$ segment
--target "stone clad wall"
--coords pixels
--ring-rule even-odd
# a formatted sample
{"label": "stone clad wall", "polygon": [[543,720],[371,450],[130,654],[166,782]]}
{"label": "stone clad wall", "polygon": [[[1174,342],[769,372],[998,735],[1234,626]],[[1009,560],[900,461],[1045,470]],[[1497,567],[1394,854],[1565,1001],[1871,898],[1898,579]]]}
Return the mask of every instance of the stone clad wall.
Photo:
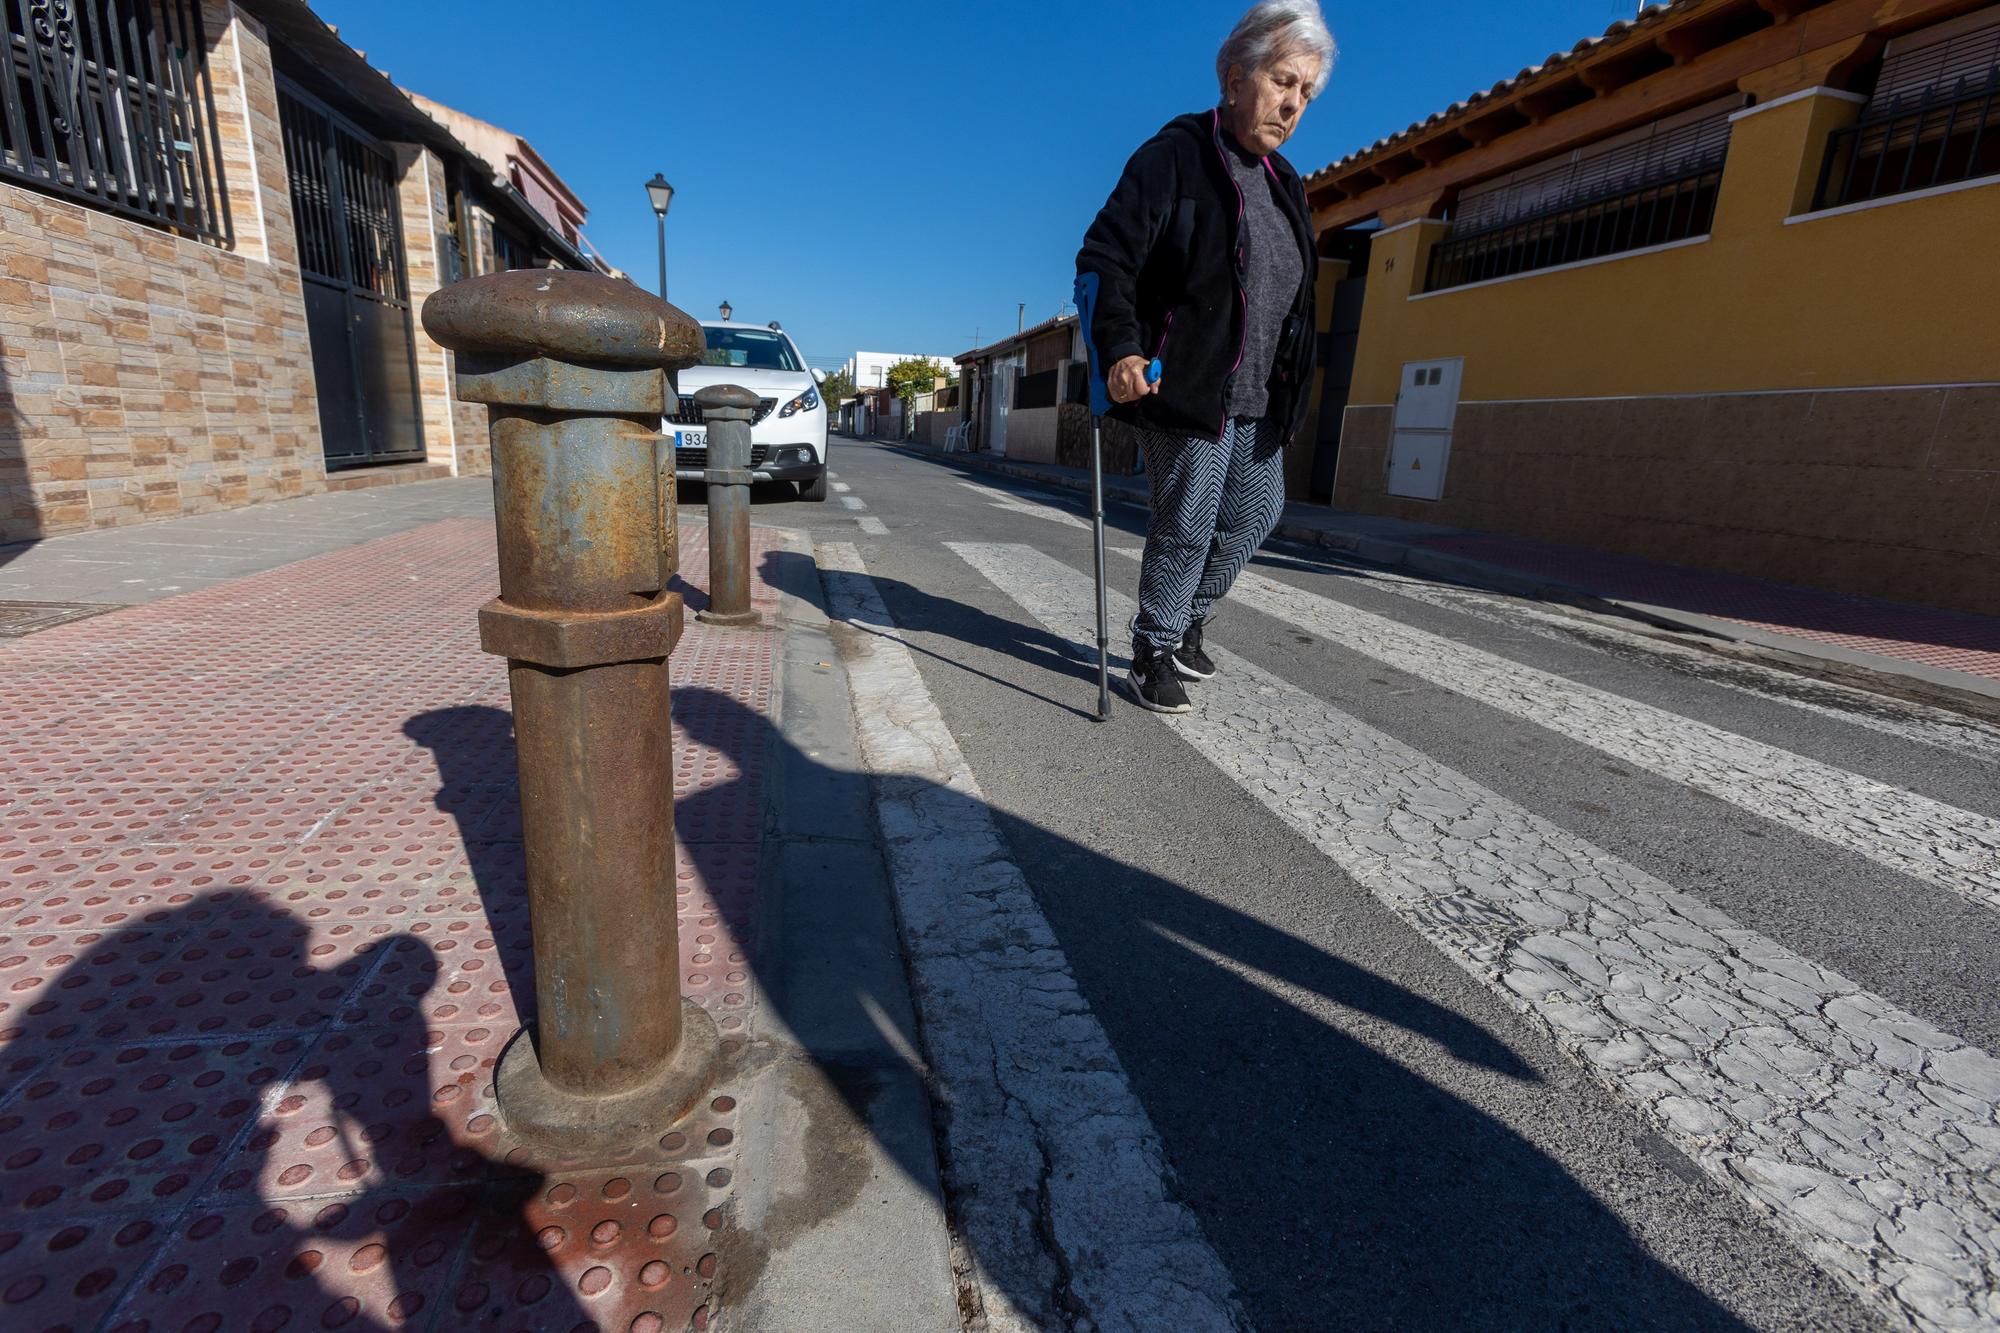
{"label": "stone clad wall", "polygon": [[269,49],[262,28],[223,0],[207,0],[203,6],[233,241],[228,248],[175,236],[157,228],[0,182],[0,542],[221,509],[310,492],[324,487],[320,434]]}

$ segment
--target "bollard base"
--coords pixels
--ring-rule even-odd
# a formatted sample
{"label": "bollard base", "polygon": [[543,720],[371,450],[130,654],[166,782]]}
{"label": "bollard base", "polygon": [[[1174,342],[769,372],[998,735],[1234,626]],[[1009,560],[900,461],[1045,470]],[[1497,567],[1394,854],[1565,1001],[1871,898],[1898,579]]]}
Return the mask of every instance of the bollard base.
{"label": "bollard base", "polygon": [[647,1151],[670,1125],[686,1117],[713,1087],[720,1058],[720,1038],[714,1020],[693,1001],[683,998],[683,1038],[672,1060],[651,1080],[636,1088],[605,1098],[581,1096],[554,1086],[544,1075],[535,1050],[532,1031],[524,1027],[507,1046],[495,1074],[495,1092],[501,1119],[508,1130],[534,1147],[571,1157],[590,1152],[623,1153]]}
{"label": "bollard base", "polygon": [[764,619],[758,612],[750,611],[735,613],[717,613],[707,610],[696,612],[696,619],[702,623],[719,627],[741,627],[746,628],[763,627]]}

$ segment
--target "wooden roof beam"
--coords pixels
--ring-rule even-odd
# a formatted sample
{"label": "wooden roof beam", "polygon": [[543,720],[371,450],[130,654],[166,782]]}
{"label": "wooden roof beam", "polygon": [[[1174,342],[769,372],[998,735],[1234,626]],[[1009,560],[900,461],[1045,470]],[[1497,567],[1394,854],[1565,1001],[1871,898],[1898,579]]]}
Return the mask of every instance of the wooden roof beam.
{"label": "wooden roof beam", "polygon": [[1815,4],[1818,0],[1757,0],[1758,6],[1773,17],[1779,23],[1786,23]]}
{"label": "wooden roof beam", "polygon": [[1514,104],[1526,117],[1530,124],[1539,124],[1560,113],[1591,100],[1596,94],[1582,79],[1571,77],[1542,88],[1537,88],[1517,98]]}

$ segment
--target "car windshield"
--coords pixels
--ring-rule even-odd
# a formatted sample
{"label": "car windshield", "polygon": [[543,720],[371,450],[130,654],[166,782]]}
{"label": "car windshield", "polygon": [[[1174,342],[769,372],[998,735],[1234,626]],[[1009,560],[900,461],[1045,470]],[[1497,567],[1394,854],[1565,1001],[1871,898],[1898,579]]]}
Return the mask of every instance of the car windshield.
{"label": "car windshield", "polygon": [[726,328],[708,327],[704,329],[707,351],[705,365],[797,372],[803,369],[787,339],[777,332],[751,328]]}

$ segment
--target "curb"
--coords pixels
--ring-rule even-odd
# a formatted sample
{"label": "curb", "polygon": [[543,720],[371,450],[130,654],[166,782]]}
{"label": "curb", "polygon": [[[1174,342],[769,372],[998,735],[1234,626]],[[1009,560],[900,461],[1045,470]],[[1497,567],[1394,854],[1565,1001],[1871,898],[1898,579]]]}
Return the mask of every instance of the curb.
{"label": "curb", "polygon": [[[1785,670],[2000,722],[2000,683],[1964,673],[1818,643],[1678,609],[1611,597],[1584,587],[1395,539],[1339,532],[1281,520],[1273,535],[1289,541],[1342,553],[1361,560],[1514,595],[1559,603],[1583,612],[1632,622],[1726,657]],[[1052,487],[1088,493],[1087,481],[1046,471],[1040,465],[1016,463],[972,453],[946,453],[917,441],[872,441],[926,457]],[[1147,490],[1125,478],[1105,478],[1106,499],[1147,505]]]}

